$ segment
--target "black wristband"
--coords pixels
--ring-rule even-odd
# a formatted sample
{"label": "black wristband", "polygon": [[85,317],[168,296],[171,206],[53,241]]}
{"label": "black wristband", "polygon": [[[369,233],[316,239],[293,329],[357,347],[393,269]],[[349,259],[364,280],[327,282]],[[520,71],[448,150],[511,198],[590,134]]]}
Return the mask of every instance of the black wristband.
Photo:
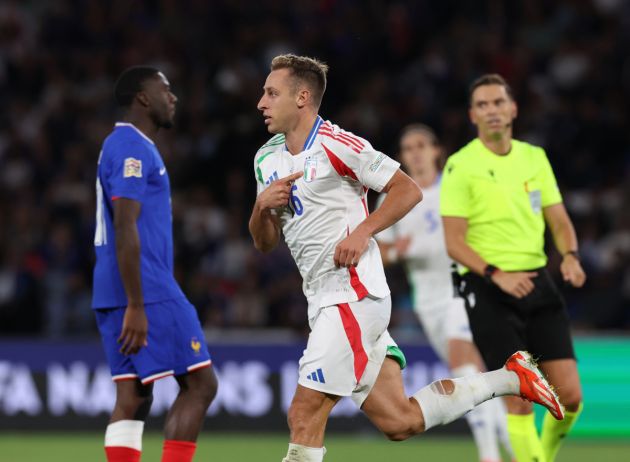
{"label": "black wristband", "polygon": [[488,264],[484,269],[483,275],[485,280],[493,284],[492,277],[498,270],[499,269],[495,266],[490,264]]}
{"label": "black wristband", "polygon": [[563,254],[563,258],[567,256],[567,255],[571,255],[574,257],[579,261],[581,260],[580,256],[577,250],[569,250]]}

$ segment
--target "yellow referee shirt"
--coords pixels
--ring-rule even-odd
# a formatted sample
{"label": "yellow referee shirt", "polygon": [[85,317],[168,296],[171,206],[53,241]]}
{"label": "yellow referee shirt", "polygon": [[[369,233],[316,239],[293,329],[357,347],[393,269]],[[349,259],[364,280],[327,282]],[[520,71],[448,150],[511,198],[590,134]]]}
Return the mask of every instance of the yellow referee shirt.
{"label": "yellow referee shirt", "polygon": [[478,137],[449,158],[444,169],[441,186],[440,211],[442,216],[462,217],[468,219],[467,243],[487,262],[505,271],[519,271],[545,267],[547,260],[544,250],[544,237],[545,225],[542,208],[561,203],[562,199],[551,166],[543,149],[514,139],[510,153],[503,156],[496,155],[485,147]]}

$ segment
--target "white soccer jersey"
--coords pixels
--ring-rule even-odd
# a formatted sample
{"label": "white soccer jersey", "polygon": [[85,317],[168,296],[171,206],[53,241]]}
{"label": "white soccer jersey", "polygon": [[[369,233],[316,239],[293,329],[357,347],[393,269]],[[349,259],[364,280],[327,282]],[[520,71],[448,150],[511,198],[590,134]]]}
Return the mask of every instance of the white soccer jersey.
{"label": "white soccer jersey", "polygon": [[333,259],[336,246],[368,216],[366,197],[368,188],[381,191],[399,167],[398,163],[372,147],[367,141],[343,130],[318,116],[301,153],[293,156],[286,148],[284,135],[276,135],[260,148],[255,157],[254,166],[259,195],[271,182],[301,170],[305,174],[293,184],[289,206],[276,210],[285,239],[303,279],[303,290],[309,302],[309,320],[313,319],[321,307],[357,301],[369,295],[380,298],[390,295],[385,278],[380,253],[375,240],[371,239],[368,248],[361,258],[356,268],[336,268]]}
{"label": "white soccer jersey", "polygon": [[[442,223],[439,211],[439,201],[440,183],[439,178],[435,184],[423,190],[423,201],[415,206],[411,211],[395,224],[379,233],[376,238],[383,243],[393,243],[397,238],[410,237],[411,241],[407,252],[404,257],[408,278],[414,292],[414,303],[417,309],[425,312],[440,308],[444,302],[453,298],[453,287],[450,273],[451,261],[447,254]],[[380,195],[378,205],[384,200],[384,195]]]}

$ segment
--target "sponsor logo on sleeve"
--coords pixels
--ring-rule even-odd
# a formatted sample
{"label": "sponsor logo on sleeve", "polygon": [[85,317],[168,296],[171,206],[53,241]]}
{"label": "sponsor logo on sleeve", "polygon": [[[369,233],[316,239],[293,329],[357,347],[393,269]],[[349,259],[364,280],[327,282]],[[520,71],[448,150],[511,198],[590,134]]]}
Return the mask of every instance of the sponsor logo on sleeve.
{"label": "sponsor logo on sleeve", "polygon": [[374,162],[371,163],[373,164],[370,164],[369,169],[371,172],[376,172],[386,157],[385,154],[380,153],[377,157]]}
{"label": "sponsor logo on sleeve", "polygon": [[142,177],[142,161],[131,157],[125,159],[124,163],[123,176],[125,178],[129,178],[133,177],[140,178]]}

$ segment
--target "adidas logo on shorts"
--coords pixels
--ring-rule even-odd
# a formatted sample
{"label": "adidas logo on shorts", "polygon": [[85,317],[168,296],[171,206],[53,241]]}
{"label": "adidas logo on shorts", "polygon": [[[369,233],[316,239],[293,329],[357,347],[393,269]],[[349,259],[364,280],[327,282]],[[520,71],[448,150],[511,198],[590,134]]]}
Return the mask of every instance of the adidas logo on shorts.
{"label": "adidas logo on shorts", "polygon": [[316,371],[307,376],[307,379],[312,380],[316,382],[323,383],[325,383],[323,372],[321,368],[318,368]]}

